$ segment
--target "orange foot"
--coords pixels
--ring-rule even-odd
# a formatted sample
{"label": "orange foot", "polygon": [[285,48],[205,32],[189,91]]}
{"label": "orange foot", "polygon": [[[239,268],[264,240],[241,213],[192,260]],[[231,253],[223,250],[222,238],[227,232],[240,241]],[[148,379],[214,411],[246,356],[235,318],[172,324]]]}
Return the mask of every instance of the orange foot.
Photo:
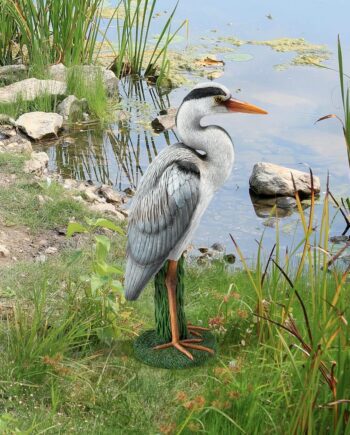
{"label": "orange foot", "polygon": [[190,333],[195,336],[202,337],[202,333],[201,335],[200,331],[208,331],[211,329],[204,327],[192,325],[191,323],[188,323],[187,328]]}
{"label": "orange foot", "polygon": [[187,356],[190,360],[194,360],[193,356],[186,348],[204,351],[214,354],[214,351],[211,349],[194,343],[199,343],[203,341],[203,339],[183,339],[185,340],[181,340],[160,345],[154,347],[153,349],[156,350],[167,349],[165,348],[173,347],[175,348]]}

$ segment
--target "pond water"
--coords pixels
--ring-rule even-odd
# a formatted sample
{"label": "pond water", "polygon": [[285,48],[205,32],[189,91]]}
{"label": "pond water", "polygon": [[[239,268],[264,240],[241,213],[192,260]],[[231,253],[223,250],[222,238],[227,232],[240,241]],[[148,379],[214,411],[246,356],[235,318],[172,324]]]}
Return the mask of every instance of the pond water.
{"label": "pond water", "polygon": [[[337,68],[336,41],[338,32],[342,38],[345,61],[350,61],[350,29],[348,22],[350,7],[348,0],[323,1],[319,0],[284,2],[278,0],[241,2],[226,0],[211,2],[200,0],[180,0],[174,27],[184,19],[189,18],[189,37],[176,42],[172,50],[181,50],[186,57],[186,46],[190,45],[189,51],[197,54],[215,56],[225,61],[224,73],[218,81],[226,85],[239,98],[256,104],[268,111],[269,116],[227,115],[205,120],[207,124],[213,122],[226,129],[234,141],[236,158],[233,172],[230,178],[211,203],[195,236],[195,246],[209,246],[215,242],[223,243],[232,251],[229,233],[233,235],[246,255],[251,256],[256,252],[256,241],[264,231],[266,248],[275,240],[275,229],[265,225],[267,220],[256,215],[249,193],[249,176],[255,163],[261,160],[307,171],[310,166],[320,178],[324,192],[328,170],[332,191],[338,196],[349,195],[349,170],[345,146],[340,126],[334,119],[314,124],[316,119],[329,113],[342,113],[337,72],[313,66],[298,66],[289,64],[297,54],[290,52],[278,52],[267,46],[245,44],[239,47],[230,43],[227,37],[259,41],[281,38],[304,38],[312,44],[325,44],[332,53],[325,65]],[[188,83],[164,95],[159,95],[156,90],[141,82],[135,84],[125,79],[120,86],[123,106],[131,119],[114,123],[102,131],[91,127],[84,131],[70,132],[76,143],[67,147],[57,144],[49,146],[50,167],[61,172],[64,176],[113,184],[117,190],[136,186],[148,164],[163,147],[177,141],[175,130],[155,135],[149,127],[149,122],[161,109],[178,106],[192,85]],[[294,238],[298,215],[294,214],[280,219],[281,243],[284,247]],[[344,230],[344,223],[339,215],[335,220],[331,233],[338,234]],[[158,2],[158,10],[171,9],[173,2]],[[208,79],[185,73],[193,84]],[[113,39],[115,30],[109,29],[109,37]],[[350,72],[350,65],[345,63],[345,70]],[[321,208],[319,204],[317,211],[319,216]]]}

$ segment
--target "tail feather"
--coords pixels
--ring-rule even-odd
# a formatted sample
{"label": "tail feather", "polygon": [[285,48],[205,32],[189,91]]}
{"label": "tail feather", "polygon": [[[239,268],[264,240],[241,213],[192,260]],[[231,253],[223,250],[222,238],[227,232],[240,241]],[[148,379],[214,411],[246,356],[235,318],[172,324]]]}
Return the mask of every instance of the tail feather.
{"label": "tail feather", "polygon": [[129,257],[128,257],[126,266],[124,288],[126,300],[136,300],[139,296],[141,292],[152,278],[160,269],[162,267],[162,263],[158,264],[148,265],[139,265]]}

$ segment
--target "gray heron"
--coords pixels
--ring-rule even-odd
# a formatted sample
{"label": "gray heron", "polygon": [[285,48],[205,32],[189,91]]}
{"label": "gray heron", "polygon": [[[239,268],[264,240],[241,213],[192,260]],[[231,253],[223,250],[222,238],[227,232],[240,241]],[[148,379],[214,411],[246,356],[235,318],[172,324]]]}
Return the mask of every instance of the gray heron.
{"label": "gray heron", "polygon": [[[229,90],[223,85],[211,82],[197,85],[184,99],[177,113],[176,126],[181,142],[167,147],[159,153],[147,169],[134,196],[129,216],[128,231],[127,258],[124,287],[126,300],[136,300],[151,278],[169,261],[165,282],[168,296],[172,341],[154,348],[156,349],[174,347],[191,359],[193,355],[186,349],[194,349],[211,352],[209,348],[199,345],[200,338],[180,339],[177,316],[176,295],[177,264],[194,233],[203,214],[215,193],[225,182],[230,175],[234,160],[233,144],[229,135],[223,128],[213,125],[202,127],[201,119],[209,115],[237,112],[257,114],[266,114],[267,112],[252,104],[233,99]],[[206,329],[190,325],[189,329],[196,335],[196,330]]]}

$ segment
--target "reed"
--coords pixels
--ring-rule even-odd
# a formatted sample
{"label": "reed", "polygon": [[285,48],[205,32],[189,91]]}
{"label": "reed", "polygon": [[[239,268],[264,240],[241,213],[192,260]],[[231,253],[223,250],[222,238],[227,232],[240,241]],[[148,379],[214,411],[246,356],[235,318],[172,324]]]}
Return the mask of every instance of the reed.
{"label": "reed", "polygon": [[328,191],[325,196],[322,216],[318,231],[315,230],[316,224],[314,214],[315,198],[313,193],[307,213],[303,208],[298,193],[295,193],[301,225],[304,231],[304,238],[293,248],[281,254],[278,244],[279,235],[276,235],[277,243],[267,257],[266,265],[262,264],[262,242],[259,243],[258,260],[253,271],[248,266],[237,244],[233,239],[252,285],[256,292],[256,304],[255,313],[262,354],[269,361],[282,369],[285,360],[289,358],[291,372],[285,377],[280,373],[280,390],[284,391],[282,399],[292,412],[291,417],[286,425],[289,433],[319,433],[320,428],[332,428],[332,433],[340,434],[348,431],[350,391],[346,376],[350,360],[348,316],[348,277],[350,270],[350,265],[340,266],[337,253],[333,253],[329,242],[330,230],[330,198],[334,196]]}
{"label": "reed", "polygon": [[335,118],[339,120],[342,125],[347,151],[349,165],[350,167],[350,93],[349,76],[344,72],[343,63],[343,56],[341,42],[339,34],[338,36],[338,67],[339,79],[343,112],[343,119],[335,114],[330,114],[319,118],[316,122],[325,120],[326,119]]}
{"label": "reed", "polygon": [[118,20],[117,30],[118,34],[118,51],[115,66],[116,72],[119,77],[128,74],[151,76],[156,74],[157,64],[160,69],[159,75],[163,74],[167,65],[166,56],[169,45],[180,30],[188,22],[184,20],[175,31],[171,34],[171,26],[177,7],[177,3],[169,15],[160,32],[151,48],[148,47],[154,12],[156,6],[157,0],[123,0],[124,17],[123,21],[118,19],[118,10],[116,10],[116,16]]}
{"label": "reed", "polygon": [[[20,44],[22,58],[31,64],[36,63],[47,65],[53,63],[63,62],[67,65],[73,65],[81,63],[92,63],[98,38],[102,7],[102,0],[2,0],[1,7],[15,24]],[[4,46],[12,44],[14,36],[7,32],[0,32],[6,40]],[[105,33],[101,37],[104,39]]]}

